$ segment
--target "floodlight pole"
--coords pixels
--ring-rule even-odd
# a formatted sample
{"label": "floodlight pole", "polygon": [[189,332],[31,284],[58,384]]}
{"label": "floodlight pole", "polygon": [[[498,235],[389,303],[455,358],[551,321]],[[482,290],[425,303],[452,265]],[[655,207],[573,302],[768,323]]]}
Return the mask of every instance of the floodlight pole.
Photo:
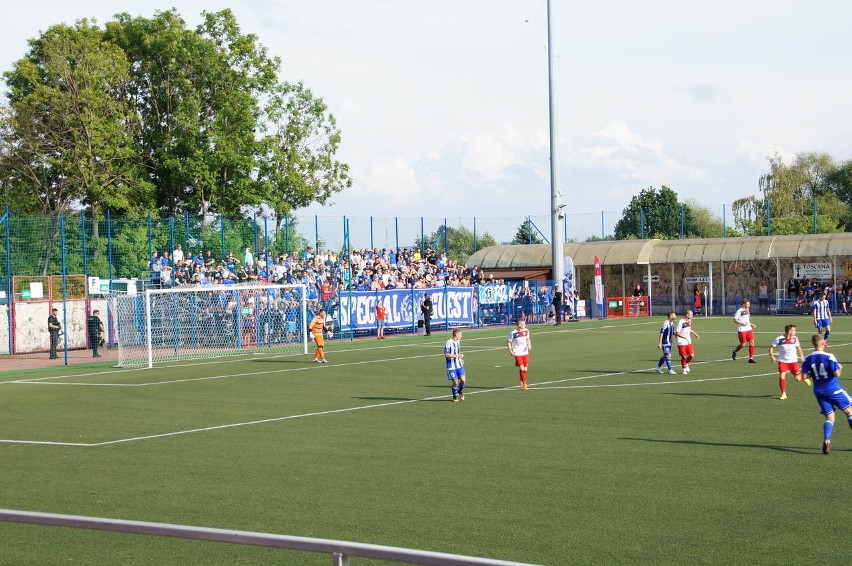
{"label": "floodlight pole", "polygon": [[551,1],[547,0],[547,46],[548,68],[549,104],[550,156],[551,222],[552,272],[554,284],[560,286],[564,276],[563,269],[564,258],[563,251],[563,241],[560,231],[560,221],[564,216],[564,206],[561,201],[562,194],[559,188],[557,149],[557,131],[555,117],[555,103],[554,66],[551,14]]}

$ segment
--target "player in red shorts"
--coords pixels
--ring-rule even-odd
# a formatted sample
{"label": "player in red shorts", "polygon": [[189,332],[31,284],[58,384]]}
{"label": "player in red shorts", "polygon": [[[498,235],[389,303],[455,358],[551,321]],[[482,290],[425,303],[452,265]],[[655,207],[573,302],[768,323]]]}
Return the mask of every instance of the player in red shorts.
{"label": "player in red shorts", "polygon": [[775,349],[779,348],[779,354],[777,357],[779,376],[779,385],[781,393],[779,399],[783,400],[787,399],[786,388],[786,375],[789,371],[798,381],[802,381],[801,371],[798,361],[804,361],[804,355],[799,341],[796,335],[796,326],[792,324],[785,325],[784,335],[780,336],[773,340],[769,348],[769,355],[772,363],[776,363]]}
{"label": "player in red shorts", "polygon": [[732,360],[736,360],[739,351],[748,344],[748,363],[756,363],[754,358],[755,350],[755,340],[753,331],[756,325],[750,322],[750,299],[743,299],[741,308],[736,311],[732,320],[737,326],[739,344],[732,350]]}
{"label": "player in red shorts", "polygon": [[679,354],[681,358],[682,372],[686,376],[690,371],[689,363],[694,359],[694,350],[692,342],[692,335],[700,339],[700,335],[692,329],[692,324],[693,312],[687,309],[683,318],[677,324],[675,328],[675,335]]}
{"label": "player in red shorts", "polygon": [[528,389],[526,379],[531,343],[529,330],[526,327],[524,317],[519,317],[516,328],[511,331],[508,338],[508,350],[515,360],[515,364],[519,369],[520,386],[524,390]]}

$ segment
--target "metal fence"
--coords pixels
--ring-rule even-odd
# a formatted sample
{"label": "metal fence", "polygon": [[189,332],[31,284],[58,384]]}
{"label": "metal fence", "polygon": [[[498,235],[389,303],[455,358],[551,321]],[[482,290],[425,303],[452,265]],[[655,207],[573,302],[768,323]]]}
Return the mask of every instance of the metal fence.
{"label": "metal fence", "polygon": [[351,557],[357,557],[403,563],[437,566],[523,566],[528,563],[514,562],[370,544],[254,532],[138,521],[132,521],[82,516],[0,509],[0,521],[47,526],[55,526],[153,536],[158,536],[286,549],[330,555],[332,566],[349,566]]}

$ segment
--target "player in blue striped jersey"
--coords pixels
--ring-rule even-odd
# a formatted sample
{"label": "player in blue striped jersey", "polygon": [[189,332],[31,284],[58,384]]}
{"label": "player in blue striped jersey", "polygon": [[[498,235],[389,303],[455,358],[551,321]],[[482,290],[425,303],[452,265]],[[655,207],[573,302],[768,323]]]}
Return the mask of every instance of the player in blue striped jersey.
{"label": "player in blue striped jersey", "polygon": [[664,362],[667,367],[670,374],[675,374],[671,361],[671,356],[672,340],[674,333],[676,313],[673,311],[669,311],[667,318],[662,324],[659,335],[658,349],[662,350],[662,355],[659,360],[656,369],[657,373],[663,373],[663,367]]}
{"label": "player in blue striped jersey", "polygon": [[832,319],[831,307],[826,292],[822,292],[819,298],[812,304],[814,324],[818,332],[823,333],[823,337],[826,343],[825,346],[828,346],[828,341],[830,334]]}
{"label": "player in blue striped jersey", "polygon": [[462,336],[462,330],[457,328],[453,330],[451,339],[446,342],[444,349],[444,355],[446,360],[447,376],[452,383],[452,394],[454,402],[464,401],[465,375],[463,364],[464,355],[461,351],[460,343]]}
{"label": "player in blue striped jersey", "polygon": [[821,335],[816,334],[811,338],[815,351],[806,357],[802,366],[802,373],[810,376],[813,381],[813,391],[820,407],[820,413],[826,417],[823,426],[824,437],[823,448],[823,454],[830,454],[831,448],[831,440],[835,419],[834,411],[836,407],[846,414],[848,423],[852,429],[852,397],[843,389],[839,379],[842,367],[833,354],[824,352],[825,340]]}

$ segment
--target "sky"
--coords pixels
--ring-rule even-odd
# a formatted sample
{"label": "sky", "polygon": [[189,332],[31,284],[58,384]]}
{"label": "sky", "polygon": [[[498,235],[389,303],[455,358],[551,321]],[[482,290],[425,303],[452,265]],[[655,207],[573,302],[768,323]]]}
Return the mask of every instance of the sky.
{"label": "sky", "polygon": [[[47,0],[6,6],[6,27],[0,41],[0,70],[5,71],[27,52],[27,41],[54,24],[94,18],[101,26],[119,12],[146,17],[174,7],[193,28],[204,10],[232,9],[243,32],[255,34],[272,55],[282,58],[282,80],[302,81],[329,105],[343,134],[338,158],[350,165],[354,187],[333,197],[332,204],[301,209],[295,214],[340,217],[478,218],[481,226],[508,226],[513,234],[519,218],[531,216],[546,232],[551,212],[546,0],[311,0],[262,0],[139,2],[84,0],[60,2]],[[848,33],[852,4],[846,0],[799,1],[724,0],[696,5],[675,0],[581,2],[551,0],[559,189],[568,211],[569,236],[580,239],[610,231],[633,195],[648,187],[670,186],[682,200],[693,199],[722,219],[735,199],[758,194],[758,177],[768,171],[767,157],[776,153],[788,159],[798,152],[828,152],[839,162],[852,158],[852,75],[848,72],[852,43]]]}

